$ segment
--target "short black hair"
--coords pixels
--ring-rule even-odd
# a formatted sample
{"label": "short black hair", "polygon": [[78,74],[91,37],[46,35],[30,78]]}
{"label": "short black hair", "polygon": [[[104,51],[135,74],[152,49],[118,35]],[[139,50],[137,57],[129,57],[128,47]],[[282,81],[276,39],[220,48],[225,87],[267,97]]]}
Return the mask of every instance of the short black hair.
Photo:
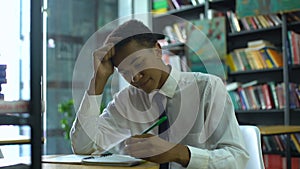
{"label": "short black hair", "polygon": [[114,45],[116,49],[120,48],[124,45],[133,40],[145,47],[150,48],[154,47],[157,42],[158,37],[157,36],[159,35],[154,34],[149,28],[140,21],[136,20],[135,18],[124,23],[115,29],[108,35],[107,40],[112,37],[120,37],[123,39]]}

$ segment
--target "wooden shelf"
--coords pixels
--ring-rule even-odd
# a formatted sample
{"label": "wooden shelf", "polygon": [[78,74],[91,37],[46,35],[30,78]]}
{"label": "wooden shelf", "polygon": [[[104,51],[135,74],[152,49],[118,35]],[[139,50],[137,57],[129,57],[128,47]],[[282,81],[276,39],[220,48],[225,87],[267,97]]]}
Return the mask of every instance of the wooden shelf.
{"label": "wooden shelf", "polygon": [[286,134],[300,132],[300,126],[296,125],[291,126],[281,125],[275,125],[273,126],[258,126],[262,135],[267,135],[282,134]]}
{"label": "wooden shelf", "polygon": [[271,81],[282,82],[283,80],[283,68],[274,68],[270,69],[267,69],[251,70],[235,72],[230,72],[228,75],[228,81],[230,82],[232,81],[247,82],[254,80],[258,80],[259,82],[263,83]]}

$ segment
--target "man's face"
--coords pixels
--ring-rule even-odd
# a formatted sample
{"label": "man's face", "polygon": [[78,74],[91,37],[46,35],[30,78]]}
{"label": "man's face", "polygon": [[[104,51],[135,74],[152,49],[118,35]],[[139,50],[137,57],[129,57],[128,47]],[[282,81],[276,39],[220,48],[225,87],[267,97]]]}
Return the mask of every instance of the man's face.
{"label": "man's face", "polygon": [[162,69],[163,63],[159,54],[158,55],[154,47],[148,49],[140,45],[135,41],[131,41],[125,45],[119,50],[114,53],[116,53],[112,60],[113,64],[117,67],[119,73],[125,78],[127,82],[134,86],[143,90],[147,93],[149,93],[155,89],[159,89],[163,83],[161,79],[162,75]]}

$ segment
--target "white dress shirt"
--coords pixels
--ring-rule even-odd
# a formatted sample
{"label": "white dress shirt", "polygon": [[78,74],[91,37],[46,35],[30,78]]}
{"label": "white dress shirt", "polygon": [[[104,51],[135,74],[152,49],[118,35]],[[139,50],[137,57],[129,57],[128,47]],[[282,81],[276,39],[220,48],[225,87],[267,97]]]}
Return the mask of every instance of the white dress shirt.
{"label": "white dress shirt", "polygon": [[[116,94],[113,99],[107,106],[103,113],[99,116],[100,104],[102,99],[102,95],[97,95],[93,96],[85,93],[74,122],[70,132],[72,148],[75,153],[82,154],[90,154],[97,151],[107,150],[130,136],[139,134],[151,125],[159,115],[157,105],[152,103],[152,98],[158,92],[164,95],[164,104],[166,108],[170,124],[169,135],[169,142],[178,143],[188,146],[190,153],[190,160],[187,169],[243,169],[248,161],[248,156],[235,114],[231,100],[221,79],[215,76],[196,72],[180,72],[172,68],[170,75],[162,88],[158,91],[154,91],[148,94],[143,91],[132,86],[129,86]],[[170,162],[170,169],[184,168],[182,166],[174,162]],[[158,129],[154,128],[150,133],[154,134],[158,134]]]}

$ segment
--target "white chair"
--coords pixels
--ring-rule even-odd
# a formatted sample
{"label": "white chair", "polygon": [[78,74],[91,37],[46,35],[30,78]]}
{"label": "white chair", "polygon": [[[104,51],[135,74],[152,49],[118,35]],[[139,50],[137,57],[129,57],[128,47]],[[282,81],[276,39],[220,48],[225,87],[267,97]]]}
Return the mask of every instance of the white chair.
{"label": "white chair", "polygon": [[240,125],[240,128],[246,144],[246,148],[249,154],[250,158],[247,164],[245,169],[265,169],[262,155],[261,144],[261,136],[259,128],[255,126],[249,125]]}

